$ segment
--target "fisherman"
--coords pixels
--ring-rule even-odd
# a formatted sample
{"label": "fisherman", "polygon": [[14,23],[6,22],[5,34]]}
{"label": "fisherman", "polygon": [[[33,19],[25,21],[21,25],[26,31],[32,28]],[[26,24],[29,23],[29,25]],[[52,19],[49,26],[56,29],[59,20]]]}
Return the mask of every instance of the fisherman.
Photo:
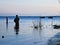
{"label": "fisherman", "polygon": [[14,20],[15,24],[15,29],[19,29],[19,18],[17,14]]}
{"label": "fisherman", "polygon": [[15,28],[16,35],[18,35],[19,29],[19,18],[17,14],[14,20],[15,24],[14,30]]}

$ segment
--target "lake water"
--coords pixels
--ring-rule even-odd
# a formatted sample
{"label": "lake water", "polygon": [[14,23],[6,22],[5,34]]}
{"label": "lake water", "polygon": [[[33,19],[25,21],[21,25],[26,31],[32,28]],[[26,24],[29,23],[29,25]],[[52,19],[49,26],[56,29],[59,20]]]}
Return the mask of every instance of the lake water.
{"label": "lake water", "polygon": [[[57,24],[58,25],[59,24],[60,26],[60,18],[59,17],[55,17],[52,19],[48,19],[47,17],[43,19],[35,18],[21,18],[19,22],[19,30],[18,31],[14,29],[15,26],[14,19],[8,19],[8,27],[6,24],[6,20],[2,18],[1,20],[0,18],[0,45],[48,45],[48,40],[52,37],[57,33],[60,32],[60,29],[53,29],[53,26],[51,25]],[[41,29],[36,29],[35,30],[34,25],[40,25],[38,24],[40,21],[41,19],[41,25],[42,25]],[[4,38],[1,37],[4,36]],[[53,23],[52,24],[52,22],[53,22]],[[19,34],[16,34],[17,33]]]}

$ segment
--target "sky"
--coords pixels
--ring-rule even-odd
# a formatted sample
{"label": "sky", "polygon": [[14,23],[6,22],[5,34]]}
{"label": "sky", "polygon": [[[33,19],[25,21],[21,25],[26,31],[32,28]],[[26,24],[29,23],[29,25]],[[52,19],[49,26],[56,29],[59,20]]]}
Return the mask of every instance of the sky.
{"label": "sky", "polygon": [[47,15],[45,14],[49,15],[47,14],[52,15],[60,15],[60,3],[59,2],[60,0],[0,0],[0,14],[18,14],[22,15],[26,14],[24,15],[30,14],[28,15],[33,14],[31,15],[36,14],[42,14],[45,15],[43,14]]}

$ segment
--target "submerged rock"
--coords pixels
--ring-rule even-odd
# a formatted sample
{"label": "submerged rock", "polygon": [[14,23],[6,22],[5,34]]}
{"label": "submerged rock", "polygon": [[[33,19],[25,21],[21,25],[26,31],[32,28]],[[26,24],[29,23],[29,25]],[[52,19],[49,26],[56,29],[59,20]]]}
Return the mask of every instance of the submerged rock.
{"label": "submerged rock", "polygon": [[1,37],[4,38],[4,36]]}

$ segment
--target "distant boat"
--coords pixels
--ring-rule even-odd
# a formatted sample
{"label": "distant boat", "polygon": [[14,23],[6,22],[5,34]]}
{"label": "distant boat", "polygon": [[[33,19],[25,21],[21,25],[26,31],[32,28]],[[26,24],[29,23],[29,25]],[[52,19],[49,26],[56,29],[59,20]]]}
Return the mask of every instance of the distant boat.
{"label": "distant boat", "polygon": [[53,17],[51,16],[47,18],[53,19]]}
{"label": "distant boat", "polygon": [[41,18],[45,18],[44,15],[43,17],[39,17]]}
{"label": "distant boat", "polygon": [[60,25],[53,25],[54,27],[54,29],[60,29]]}

